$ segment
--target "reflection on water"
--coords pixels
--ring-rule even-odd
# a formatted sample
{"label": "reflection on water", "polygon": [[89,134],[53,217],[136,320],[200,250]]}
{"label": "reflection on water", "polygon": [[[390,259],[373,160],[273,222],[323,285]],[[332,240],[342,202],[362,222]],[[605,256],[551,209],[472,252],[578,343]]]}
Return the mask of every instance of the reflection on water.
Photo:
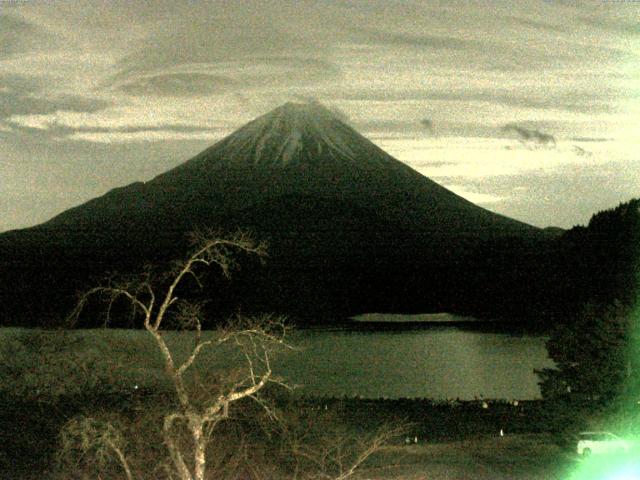
{"label": "reflection on water", "polygon": [[312,395],[341,396],[360,396],[368,398],[381,398],[417,397],[436,399],[458,398],[463,399],[485,398],[524,399],[540,398],[540,394],[534,370],[554,365],[547,355],[544,336],[518,335],[471,331],[448,326],[444,327],[401,331],[354,331],[304,330],[295,332],[291,341],[303,352],[289,353],[276,362],[279,366],[278,372],[292,384],[301,385],[301,393]]}

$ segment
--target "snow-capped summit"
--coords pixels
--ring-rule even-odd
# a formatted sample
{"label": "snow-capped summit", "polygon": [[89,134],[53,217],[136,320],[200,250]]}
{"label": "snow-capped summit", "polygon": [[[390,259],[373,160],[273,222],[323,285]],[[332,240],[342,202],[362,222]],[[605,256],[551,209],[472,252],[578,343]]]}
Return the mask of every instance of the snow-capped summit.
{"label": "snow-capped summit", "polygon": [[300,160],[300,153],[317,156],[327,153],[340,156],[353,161],[357,155],[350,141],[353,132],[330,111],[318,103],[295,103],[291,102],[283,105],[251,122],[230,137],[221,146],[226,157],[231,158],[245,152],[248,147],[251,151],[253,164],[286,165],[293,161]]}
{"label": "snow-capped summit", "polygon": [[325,149],[350,159],[354,158],[355,154],[349,146],[348,137],[344,130],[344,125],[325,108],[318,104],[288,103],[249,123],[230,137],[223,145],[224,155],[228,158],[234,158],[250,149],[251,153],[250,158],[254,164],[285,165],[299,159],[300,153],[305,151],[315,155],[322,155]]}
{"label": "snow-capped summit", "polygon": [[321,159],[352,163],[357,162],[359,152],[378,148],[341,120],[334,112],[317,102],[303,103],[289,102],[253,120],[197,157],[200,158],[215,156],[229,166],[266,166],[273,167],[304,163],[317,163]]}

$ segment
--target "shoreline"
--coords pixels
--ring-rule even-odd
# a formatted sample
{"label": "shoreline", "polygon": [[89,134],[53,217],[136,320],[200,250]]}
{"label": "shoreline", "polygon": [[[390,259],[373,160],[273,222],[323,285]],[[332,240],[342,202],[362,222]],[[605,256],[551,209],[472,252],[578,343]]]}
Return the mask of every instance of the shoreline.
{"label": "shoreline", "polygon": [[360,323],[428,323],[432,324],[469,323],[483,323],[500,322],[500,320],[492,319],[481,319],[470,316],[457,315],[445,312],[438,313],[407,314],[385,313],[368,313],[356,315],[348,318],[352,321]]}

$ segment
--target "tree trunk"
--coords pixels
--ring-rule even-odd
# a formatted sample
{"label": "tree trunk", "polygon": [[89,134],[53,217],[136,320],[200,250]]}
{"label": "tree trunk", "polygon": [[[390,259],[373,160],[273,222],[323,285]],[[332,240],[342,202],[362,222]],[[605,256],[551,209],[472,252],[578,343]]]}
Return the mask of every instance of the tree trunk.
{"label": "tree trunk", "polygon": [[192,420],[193,423],[191,427],[194,444],[194,480],[204,480],[206,464],[205,452],[206,446],[206,441],[203,435],[203,427],[202,422],[198,420]]}
{"label": "tree trunk", "polygon": [[165,442],[169,451],[171,458],[181,480],[193,480],[191,473],[184,461],[180,450],[174,441],[172,429],[173,423],[178,416],[174,414],[165,417],[164,424],[164,430]]}

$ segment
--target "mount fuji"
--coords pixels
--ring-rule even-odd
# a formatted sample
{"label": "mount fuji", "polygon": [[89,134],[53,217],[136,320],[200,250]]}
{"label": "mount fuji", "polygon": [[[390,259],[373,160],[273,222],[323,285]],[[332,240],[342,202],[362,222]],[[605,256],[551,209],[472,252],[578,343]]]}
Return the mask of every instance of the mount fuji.
{"label": "mount fuji", "polygon": [[46,223],[48,227],[112,228],[124,223],[131,228],[147,228],[148,215],[169,215],[173,220],[161,224],[161,229],[181,228],[210,222],[220,215],[251,207],[260,208],[264,202],[286,196],[310,196],[322,199],[341,201],[370,210],[394,222],[437,236],[466,235],[483,238],[532,232],[534,227],[496,214],[477,206],[430,180],[388,154],[347,125],[329,110],[318,104],[288,103],[254,120],[190,160],[146,183],[137,183],[110,192],[104,196],[65,212]]}
{"label": "mount fuji", "polygon": [[21,324],[46,321],[43,316],[60,315],[72,305],[74,291],[110,271],[137,271],[143,265],[184,257],[187,234],[197,228],[214,228],[225,231],[241,228],[268,242],[270,257],[265,268],[253,266],[240,272],[212,305],[224,312],[227,300],[246,311],[275,311],[316,321],[370,311],[426,311],[441,310],[473,312],[489,289],[486,282],[495,282],[486,260],[506,245],[512,250],[545,237],[545,231],[476,206],[398,161],[347,125],[337,114],[317,103],[288,103],[256,119],[184,163],[148,181],[124,186],[62,213],[39,226],[0,234],[0,313],[7,323]]}

